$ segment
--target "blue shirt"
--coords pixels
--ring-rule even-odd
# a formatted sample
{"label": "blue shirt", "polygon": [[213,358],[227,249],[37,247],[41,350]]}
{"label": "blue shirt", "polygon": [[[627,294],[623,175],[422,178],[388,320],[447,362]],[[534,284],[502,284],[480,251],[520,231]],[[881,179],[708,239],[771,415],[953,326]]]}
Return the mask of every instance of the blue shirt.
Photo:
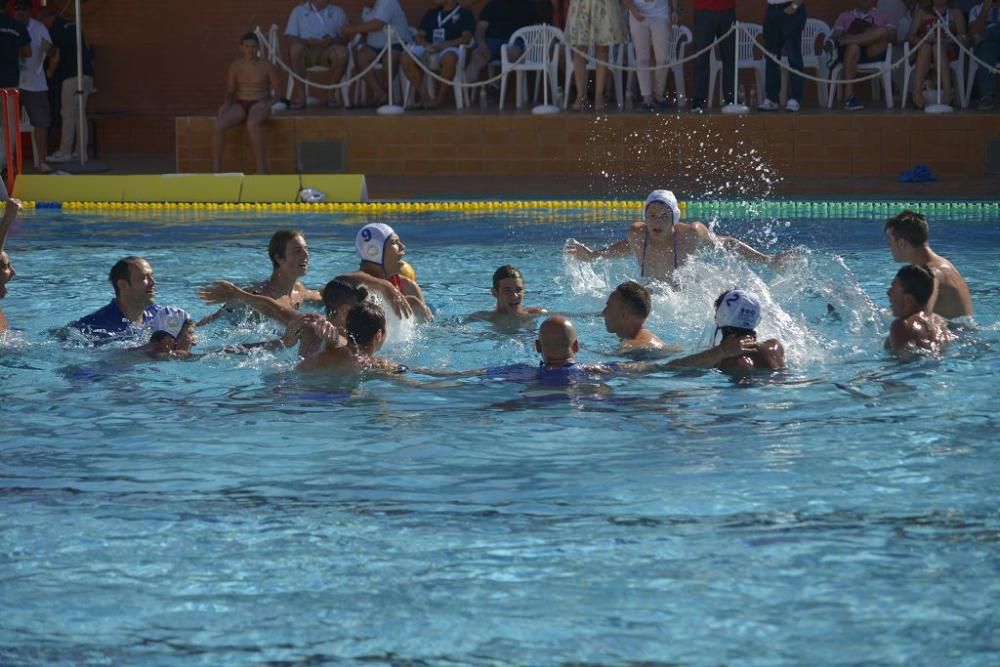
{"label": "blue shirt", "polygon": [[[110,341],[115,335],[126,331],[133,327],[134,323],[127,318],[120,309],[115,298],[109,304],[86,316],[70,324],[70,327],[75,328],[92,337],[98,344]],[[148,324],[164,306],[152,304],[143,311],[143,325]]]}
{"label": "blue shirt", "polygon": [[605,364],[596,367],[592,365],[580,365],[573,362],[558,368],[547,368],[543,365],[535,366],[527,364],[517,364],[487,368],[485,372],[486,378],[549,386],[566,386],[579,383],[601,383],[603,378],[609,371],[613,372],[620,371],[619,364]]}

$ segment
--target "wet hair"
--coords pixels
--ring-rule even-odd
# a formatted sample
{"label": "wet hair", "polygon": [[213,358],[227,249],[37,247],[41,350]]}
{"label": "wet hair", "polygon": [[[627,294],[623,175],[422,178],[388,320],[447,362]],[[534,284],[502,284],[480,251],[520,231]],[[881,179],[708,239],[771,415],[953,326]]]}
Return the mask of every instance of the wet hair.
{"label": "wet hair", "polygon": [[259,38],[257,36],[254,32],[248,32],[243,35],[240,40],[241,44],[246,41],[251,41],[260,46]]}
{"label": "wet hair", "polygon": [[511,265],[505,265],[500,267],[494,272],[492,280],[493,289],[499,289],[500,282],[505,279],[513,278],[523,280],[523,277],[520,271],[515,267]]}
{"label": "wet hair", "polygon": [[348,337],[360,346],[366,346],[372,343],[377,333],[386,331],[386,322],[383,308],[370,301],[365,301],[351,307],[346,320],[346,326]]}
{"label": "wet hair", "polygon": [[623,301],[631,312],[635,315],[644,319],[648,317],[651,311],[651,300],[648,291],[641,285],[634,281],[628,281],[616,287],[615,292],[620,295]]}
{"label": "wet hair", "polygon": [[150,338],[150,343],[158,344],[165,341],[168,341],[173,344],[177,342],[169,332],[160,330],[153,332]]}
{"label": "wet hair", "polygon": [[288,242],[297,237],[305,237],[301,231],[288,229],[275,231],[271,238],[268,247],[268,254],[272,262],[274,269],[278,266],[276,258],[280,257],[284,258]]}
{"label": "wet hair", "polygon": [[327,317],[333,317],[341,306],[347,304],[352,306],[363,302],[368,298],[369,294],[368,288],[359,283],[341,278],[335,278],[327,283],[322,290],[322,300],[326,310]]}
{"label": "wet hair", "polygon": [[900,269],[896,275],[905,293],[913,296],[920,306],[926,306],[933,292],[935,281],[934,275],[927,267],[918,265],[908,265]]}
{"label": "wet hair", "polygon": [[127,256],[117,261],[110,270],[109,278],[117,298],[119,291],[117,284],[118,281],[123,280],[130,281],[130,265],[137,264],[144,259],[137,256]]}
{"label": "wet hair", "polygon": [[887,220],[884,229],[891,231],[895,237],[903,239],[915,247],[924,246],[929,240],[929,228],[925,215],[907,209]]}

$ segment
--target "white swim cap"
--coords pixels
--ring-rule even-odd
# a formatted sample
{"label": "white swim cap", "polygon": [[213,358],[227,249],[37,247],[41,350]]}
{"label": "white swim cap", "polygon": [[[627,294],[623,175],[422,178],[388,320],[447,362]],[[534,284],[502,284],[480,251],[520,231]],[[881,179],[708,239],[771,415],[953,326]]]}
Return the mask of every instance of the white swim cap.
{"label": "white swim cap", "polygon": [[755,329],[760,320],[760,313],[761,309],[759,297],[750,291],[735,289],[724,293],[715,314],[715,322],[718,327],[732,327],[751,330]]}
{"label": "white swim cap", "polygon": [[384,248],[386,241],[396,232],[389,226],[382,223],[371,223],[363,227],[358,233],[356,239],[356,248],[362,260],[382,265],[384,261]]}
{"label": "white swim cap", "polygon": [[673,216],[673,223],[678,223],[681,219],[681,215],[678,203],[674,194],[668,190],[661,189],[652,191],[646,199],[644,207],[644,220],[649,205],[653,203],[662,203],[671,209]]}
{"label": "white swim cap", "polygon": [[149,324],[154,333],[162,331],[167,333],[176,340],[180,334],[186,322],[190,320],[191,318],[188,312],[180,308],[169,306],[159,309]]}

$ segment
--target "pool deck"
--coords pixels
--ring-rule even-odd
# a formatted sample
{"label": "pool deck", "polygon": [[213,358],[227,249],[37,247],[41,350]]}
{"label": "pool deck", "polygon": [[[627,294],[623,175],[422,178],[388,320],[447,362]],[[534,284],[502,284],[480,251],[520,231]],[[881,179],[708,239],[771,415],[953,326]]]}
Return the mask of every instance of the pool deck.
{"label": "pool deck", "polygon": [[[744,197],[751,196],[874,198],[1000,199],[1000,114],[966,111],[941,116],[910,110],[824,111],[742,115],[671,113],[661,115],[620,112],[599,117],[576,113],[536,116],[527,111],[464,110],[413,111],[397,116],[379,116],[370,109],[333,111],[322,108],[274,116],[267,129],[271,173],[365,173],[371,199],[498,198],[628,198],[657,187],[669,187],[682,196]],[[210,137],[214,118],[208,116],[182,116],[174,118],[174,154],[100,156],[112,173],[202,173],[210,170]],[[253,162],[244,128],[228,132],[224,171],[253,172]],[[898,183],[897,174],[918,164],[929,165],[939,180],[927,183]]]}

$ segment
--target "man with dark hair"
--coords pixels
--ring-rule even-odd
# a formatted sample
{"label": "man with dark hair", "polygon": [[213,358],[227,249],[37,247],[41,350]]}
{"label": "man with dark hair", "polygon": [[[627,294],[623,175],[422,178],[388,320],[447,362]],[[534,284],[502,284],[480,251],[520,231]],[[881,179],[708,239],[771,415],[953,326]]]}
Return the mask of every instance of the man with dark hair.
{"label": "man with dark hair", "polygon": [[[11,227],[16,219],[21,207],[19,200],[7,198],[3,216],[0,220],[0,300],[7,296],[7,283],[16,276],[16,272],[4,248],[7,236]],[[8,321],[1,307],[0,309],[0,333],[7,331],[8,327]]]}
{"label": "man with dark hair", "polygon": [[924,215],[908,209],[887,220],[884,229],[885,235],[893,257],[895,261],[924,266],[931,271],[936,280],[937,292],[931,296],[929,307],[931,311],[949,319],[973,315],[973,310],[970,291],[963,277],[950,261],[934,252],[929,245],[929,226]]}
{"label": "man with dark hair", "polygon": [[154,304],[156,283],[150,263],[142,257],[128,256],[118,261],[111,269],[109,277],[116,296],[109,304],[69,325],[91,336],[97,344],[110,341],[113,337],[134,327],[148,325],[164,307]]}
{"label": "man with dark hair", "polygon": [[85,151],[87,146],[82,146],[82,132],[79,126],[80,104],[86,109],[88,96],[94,91],[92,54],[86,39],[82,39],[82,83],[78,81],[77,43],[76,24],[59,17],[51,7],[43,7],[39,13],[39,19],[49,30],[53,46],[48,55],[48,75],[58,89],[61,118],[61,131],[59,149],[47,158],[48,162],[58,163],[71,161],[74,157],[73,148],[76,140],[78,151]]}
{"label": "man with dark hair", "polygon": [[635,356],[636,355],[648,356],[652,353],[665,353],[679,351],[679,347],[669,346],[651,332],[644,328],[644,324],[651,311],[651,300],[648,291],[637,282],[628,281],[619,285],[610,295],[602,312],[607,331],[618,336],[621,341],[617,351],[618,354]]}
{"label": "man with dark hair", "polygon": [[935,278],[930,270],[922,266],[908,265],[898,271],[887,293],[893,315],[897,318],[892,322],[889,335],[885,342],[886,349],[896,353],[920,349],[934,352],[942,350],[951,338],[946,321],[938,314],[925,312],[935,290]]}
{"label": "man with dark hair", "polygon": [[[13,19],[6,12],[0,11],[0,88],[18,88],[20,80],[20,58],[28,58],[31,54],[31,38],[24,24]],[[6,151],[1,148],[9,141],[12,146],[17,144],[20,138],[12,135],[15,116],[21,111],[12,104],[8,106],[9,117],[0,119],[0,126],[4,127],[6,132],[0,132],[0,167],[6,167]]]}
{"label": "man with dark hair", "polygon": [[522,305],[525,288],[523,276],[517,268],[511,265],[505,265],[498,268],[493,275],[491,293],[496,300],[496,305],[493,311],[479,311],[469,316],[468,320],[488,320],[495,324],[517,324],[531,319],[547,312],[544,308],[533,307],[529,308]]}

